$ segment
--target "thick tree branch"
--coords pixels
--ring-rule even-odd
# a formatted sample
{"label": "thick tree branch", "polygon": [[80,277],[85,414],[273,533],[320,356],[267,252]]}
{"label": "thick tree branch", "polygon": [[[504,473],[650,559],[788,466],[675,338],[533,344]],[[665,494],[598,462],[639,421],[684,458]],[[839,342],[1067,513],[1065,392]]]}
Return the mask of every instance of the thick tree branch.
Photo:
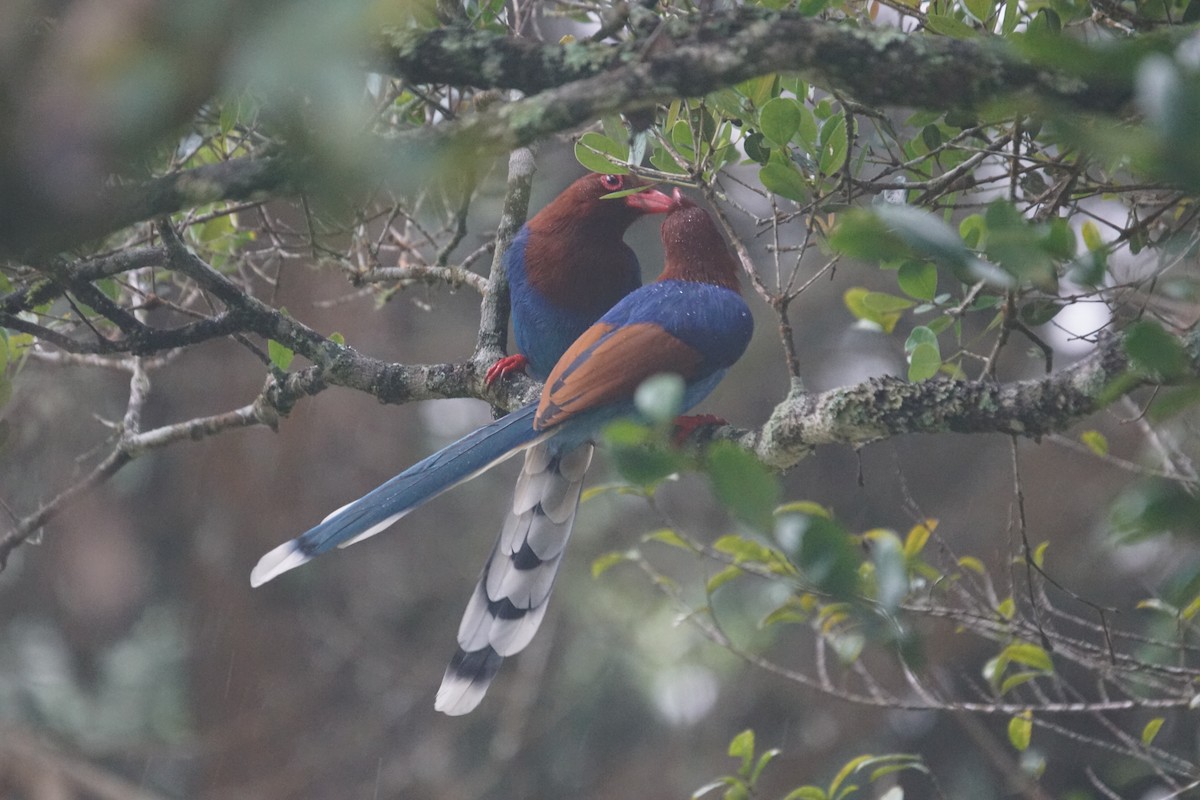
{"label": "thick tree branch", "polygon": [[[898,435],[914,433],[1002,433],[1034,437],[1062,431],[1137,387],[1155,383],[1149,376],[1135,376],[1129,384],[1117,384],[1132,374],[1121,336],[1109,336],[1090,355],[1046,378],[1001,384],[988,381],[969,382],[938,380],[911,383],[895,377],[876,378],[858,385],[814,395],[805,394],[797,387],[760,429],[752,431],[721,429],[715,435],[737,441],[757,454],[763,462],[780,469],[791,468],[821,444],[861,445]],[[1200,334],[1192,332],[1181,340],[1191,359],[1192,374],[1200,374]]]}
{"label": "thick tree branch", "polygon": [[948,37],[905,33],[892,28],[862,28],[818,20],[792,12],[739,7],[729,11],[664,20],[652,53],[640,56],[644,43],[636,40],[615,46],[586,41],[567,44],[539,44],[487,32],[454,28],[389,34],[377,44],[376,61],[381,68],[415,83],[446,83],[484,88],[516,89],[532,94],[602,76],[622,98],[610,111],[626,103],[647,104],[682,96],[697,96],[771,72],[802,72],[827,88],[847,93],[865,104],[943,109],[973,107],[1011,93],[1031,91],[1049,101],[1066,102],[1078,109],[1109,114],[1129,99],[1132,81],[1108,74],[1086,80],[1039,67],[989,39],[964,40]]}
{"label": "thick tree branch", "polygon": [[[166,251],[163,247],[152,246],[131,249],[82,261],[72,266],[67,266],[65,262],[58,262],[64,274],[74,281],[91,282],[140,268],[162,265],[166,257]],[[42,279],[0,298],[0,313],[16,314],[48,302],[62,294],[64,286],[50,279]]]}
{"label": "thick tree branch", "polygon": [[[435,177],[416,173],[459,158],[484,158],[530,144],[547,135],[575,128],[608,113],[644,109],[678,97],[700,96],[763,74],[798,71],[824,88],[837,90],[867,104],[938,109],[969,108],[1021,92],[1051,103],[1099,113],[1111,113],[1128,102],[1132,91],[1131,77],[1107,73],[1085,78],[1042,68],[989,39],[968,40],[828,23],[786,11],[736,10],[664,21],[650,53],[639,40],[612,46],[598,43],[541,44],[463,28],[393,33],[376,46],[374,63],[412,82],[520,89],[533,95],[432,127],[402,132],[375,154],[412,181]],[[104,235],[133,223],[208,203],[235,200],[258,200],[298,192],[311,178],[314,168],[297,155],[236,159],[169,175],[148,182],[97,191],[87,213],[49,226],[42,218],[26,229],[14,224],[0,250],[63,249]]]}

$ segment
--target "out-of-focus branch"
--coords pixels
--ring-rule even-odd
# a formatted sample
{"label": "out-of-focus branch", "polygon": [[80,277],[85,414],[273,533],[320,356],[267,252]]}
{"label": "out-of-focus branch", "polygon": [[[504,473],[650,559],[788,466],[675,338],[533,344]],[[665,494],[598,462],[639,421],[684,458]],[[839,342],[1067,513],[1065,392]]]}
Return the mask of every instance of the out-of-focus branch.
{"label": "out-of-focus branch", "polygon": [[5,785],[13,790],[19,797],[89,797],[98,800],[161,800],[163,795],[130,782],[90,763],[58,751],[47,745],[40,737],[12,728],[6,728],[0,735],[0,774],[5,775]]}
{"label": "out-of-focus branch", "polygon": [[[799,72],[825,88],[837,90],[867,104],[937,109],[972,108],[1007,95],[1024,93],[1044,102],[1105,114],[1123,106],[1132,95],[1132,78],[1108,75],[1086,78],[1041,67],[986,39],[966,40],[828,23],[791,12],[743,9],[664,20],[656,34],[656,46],[644,54],[638,41],[617,45],[595,43],[539,44],[461,27],[392,33],[377,44],[374,62],[413,83],[446,83],[470,88],[505,87],[534,94],[432,126],[407,130],[386,141],[363,140],[364,178],[393,163],[393,179],[422,180],[421,170],[460,160],[492,157],[618,111],[637,111],[680,97],[701,96],[757,76],[777,72]],[[81,200],[70,218],[53,219],[52,208],[26,226],[14,224],[0,232],[0,252],[23,253],[32,250],[62,250],[149,218],[216,201],[265,199],[295,193],[322,175],[299,152],[268,157],[234,159],[172,174],[146,182],[80,189]]]}

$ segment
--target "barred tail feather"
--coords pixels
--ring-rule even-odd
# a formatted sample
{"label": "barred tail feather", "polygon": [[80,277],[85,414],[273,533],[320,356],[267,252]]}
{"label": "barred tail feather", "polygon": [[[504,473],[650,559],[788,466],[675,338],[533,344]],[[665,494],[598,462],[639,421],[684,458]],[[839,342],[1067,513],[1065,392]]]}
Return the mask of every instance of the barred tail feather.
{"label": "barred tail feather", "polygon": [[531,423],[537,406],[529,405],[477,430],[412,466],[361,498],[335,511],[310,530],[264,555],[251,572],[251,586],[258,586],[289,570],[299,566],[336,546],[345,547],[380,532],[414,509],[445,491],[476,476],[546,436],[534,430]]}
{"label": "barred tail feather", "polygon": [[551,440],[526,449],[525,464],[515,490],[512,509],[475,588],[459,628],[457,652],[446,671],[434,707],[450,716],[468,713],[480,702],[505,657],[516,654],[528,645],[544,617],[552,587],[574,521],[583,481],[592,456],[594,446],[587,442],[563,453]]}

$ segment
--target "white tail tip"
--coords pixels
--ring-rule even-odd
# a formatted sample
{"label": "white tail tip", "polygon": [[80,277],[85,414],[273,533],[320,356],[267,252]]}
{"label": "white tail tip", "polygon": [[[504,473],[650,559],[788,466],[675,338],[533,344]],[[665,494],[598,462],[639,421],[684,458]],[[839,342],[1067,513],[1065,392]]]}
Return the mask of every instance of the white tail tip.
{"label": "white tail tip", "polygon": [[435,710],[450,716],[458,716],[467,714],[476,708],[485,696],[488,686],[487,682],[482,683],[447,672],[443,679],[435,700]]}
{"label": "white tail tip", "polygon": [[269,581],[283,573],[307,563],[312,557],[300,551],[295,540],[291,540],[265,554],[258,562],[251,572],[250,581],[252,587],[257,587]]}

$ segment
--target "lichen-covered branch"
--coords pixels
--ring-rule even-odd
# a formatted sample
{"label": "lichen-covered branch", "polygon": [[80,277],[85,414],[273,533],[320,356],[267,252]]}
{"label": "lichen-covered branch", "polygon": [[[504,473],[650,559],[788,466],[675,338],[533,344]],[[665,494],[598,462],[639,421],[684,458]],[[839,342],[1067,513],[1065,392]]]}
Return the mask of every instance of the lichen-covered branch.
{"label": "lichen-covered branch", "polygon": [[[798,381],[791,395],[777,406],[764,426],[754,431],[723,429],[716,435],[735,440],[755,452],[763,462],[780,469],[792,467],[822,444],[862,445],[895,436],[914,433],[1002,433],[1032,437],[1060,432],[1136,388],[1153,383],[1151,377],[1140,375],[1124,384],[1132,370],[1120,336],[1108,336],[1088,356],[1046,378],[1012,382],[930,380],[913,384],[895,377],[874,378],[862,384],[811,395],[799,390]],[[1190,357],[1193,374],[1200,375],[1200,334],[1190,333],[1181,340]]]}
{"label": "lichen-covered branch", "polygon": [[613,88],[614,110],[629,102],[642,105],[676,97],[697,96],[771,72],[802,72],[826,88],[841,91],[864,103],[941,109],[974,107],[1010,93],[1031,92],[1052,102],[1066,102],[1079,109],[1109,113],[1129,99],[1132,83],[1109,75],[1086,80],[1043,69],[986,38],[971,40],[905,33],[891,27],[858,27],[819,20],[792,11],[737,8],[726,11],[663,20],[652,51],[643,56],[644,43],[638,40],[611,46],[589,41],[562,44],[539,44],[466,28],[395,32],[381,38],[377,46],[376,65],[410,81],[514,89],[533,94],[602,77]]}

